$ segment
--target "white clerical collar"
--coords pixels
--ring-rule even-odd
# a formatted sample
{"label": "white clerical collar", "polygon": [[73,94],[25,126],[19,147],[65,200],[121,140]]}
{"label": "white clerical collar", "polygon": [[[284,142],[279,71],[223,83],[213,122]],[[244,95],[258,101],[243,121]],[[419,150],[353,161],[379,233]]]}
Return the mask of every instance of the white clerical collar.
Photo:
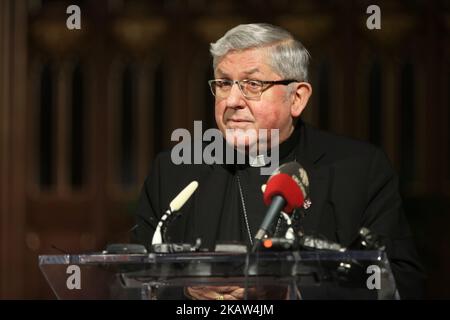
{"label": "white clerical collar", "polygon": [[264,155],[258,155],[255,157],[250,157],[249,161],[249,165],[252,167],[263,167],[269,164],[270,162],[270,158]]}

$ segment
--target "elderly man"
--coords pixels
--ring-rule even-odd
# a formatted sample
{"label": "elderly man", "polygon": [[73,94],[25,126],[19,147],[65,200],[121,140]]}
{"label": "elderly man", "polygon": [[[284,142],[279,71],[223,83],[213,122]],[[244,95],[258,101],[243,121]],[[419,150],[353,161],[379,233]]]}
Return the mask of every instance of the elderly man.
{"label": "elderly man", "polygon": [[[384,239],[401,298],[416,298],[421,296],[422,286],[421,268],[412,241],[412,237],[402,210],[396,176],[383,152],[371,145],[320,131],[306,124],[299,118],[312,93],[311,85],[307,82],[309,55],[304,46],[285,30],[268,24],[250,24],[238,26],[230,30],[219,40],[211,45],[215,79],[209,82],[215,101],[215,122],[230,146],[237,148],[240,140],[246,151],[262,142],[255,138],[238,139],[232,132],[245,132],[249,130],[278,129],[279,141],[268,141],[269,148],[277,145],[279,152],[279,164],[297,160],[309,174],[311,207],[301,223],[305,233],[318,234],[344,246],[350,245],[361,227],[366,227]],[[267,166],[264,160],[255,166],[250,158],[242,164],[217,163],[213,164],[173,165],[168,151],[156,156],[150,176],[145,180],[137,212],[136,240],[149,246],[157,224],[163,212],[176,194],[192,181],[197,179],[199,187],[195,194],[186,204],[180,218],[171,224],[167,234],[172,242],[193,242],[200,237],[203,246],[212,250],[217,243],[234,241],[252,246],[256,232],[267,210],[263,201],[261,187],[267,180],[267,176],[261,175],[260,166]],[[243,288],[231,287],[206,287],[188,288],[186,294],[194,299],[242,299]]]}

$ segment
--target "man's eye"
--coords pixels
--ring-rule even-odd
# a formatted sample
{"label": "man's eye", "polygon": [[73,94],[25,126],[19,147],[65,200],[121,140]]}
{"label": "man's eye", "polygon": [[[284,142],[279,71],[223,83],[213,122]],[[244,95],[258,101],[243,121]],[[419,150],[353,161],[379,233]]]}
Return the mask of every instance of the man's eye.
{"label": "man's eye", "polygon": [[255,88],[259,88],[261,87],[261,83],[258,81],[251,80],[247,82],[247,85],[252,88],[257,89]]}
{"label": "man's eye", "polygon": [[229,87],[230,85],[228,81],[224,81],[218,80],[220,81],[216,81],[216,86],[220,88]]}

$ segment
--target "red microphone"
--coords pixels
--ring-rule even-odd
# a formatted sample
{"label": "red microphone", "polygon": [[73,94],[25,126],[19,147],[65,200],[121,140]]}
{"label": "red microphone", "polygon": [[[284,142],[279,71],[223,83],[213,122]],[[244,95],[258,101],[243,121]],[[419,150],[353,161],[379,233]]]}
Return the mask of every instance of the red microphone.
{"label": "red microphone", "polygon": [[304,196],[303,192],[297,182],[289,175],[285,173],[279,173],[270,178],[267,184],[266,189],[263,196],[265,205],[270,206],[276,196],[283,197],[285,204],[282,210],[286,213],[290,214],[293,210],[302,206],[304,202]]}
{"label": "red microphone", "polygon": [[309,184],[306,172],[297,162],[290,162],[281,166],[272,174],[267,183],[263,196],[265,204],[269,207],[260,228],[255,236],[255,242],[254,249],[267,233],[272,224],[279,215],[281,211],[283,211],[289,214],[294,210],[303,206],[308,192]]}

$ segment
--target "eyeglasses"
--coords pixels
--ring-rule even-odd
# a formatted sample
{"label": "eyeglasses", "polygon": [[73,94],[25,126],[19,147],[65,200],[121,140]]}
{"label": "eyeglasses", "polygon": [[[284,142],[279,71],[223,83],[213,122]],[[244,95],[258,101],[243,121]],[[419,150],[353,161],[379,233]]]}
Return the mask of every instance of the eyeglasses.
{"label": "eyeglasses", "polygon": [[269,88],[274,85],[287,85],[294,82],[300,82],[297,80],[284,80],[272,81],[250,80],[248,79],[242,80],[217,79],[213,80],[209,80],[208,83],[210,87],[211,91],[213,95],[219,98],[227,98],[231,91],[232,85],[237,84],[241,92],[245,98],[250,99],[255,99],[260,98],[263,92]]}

